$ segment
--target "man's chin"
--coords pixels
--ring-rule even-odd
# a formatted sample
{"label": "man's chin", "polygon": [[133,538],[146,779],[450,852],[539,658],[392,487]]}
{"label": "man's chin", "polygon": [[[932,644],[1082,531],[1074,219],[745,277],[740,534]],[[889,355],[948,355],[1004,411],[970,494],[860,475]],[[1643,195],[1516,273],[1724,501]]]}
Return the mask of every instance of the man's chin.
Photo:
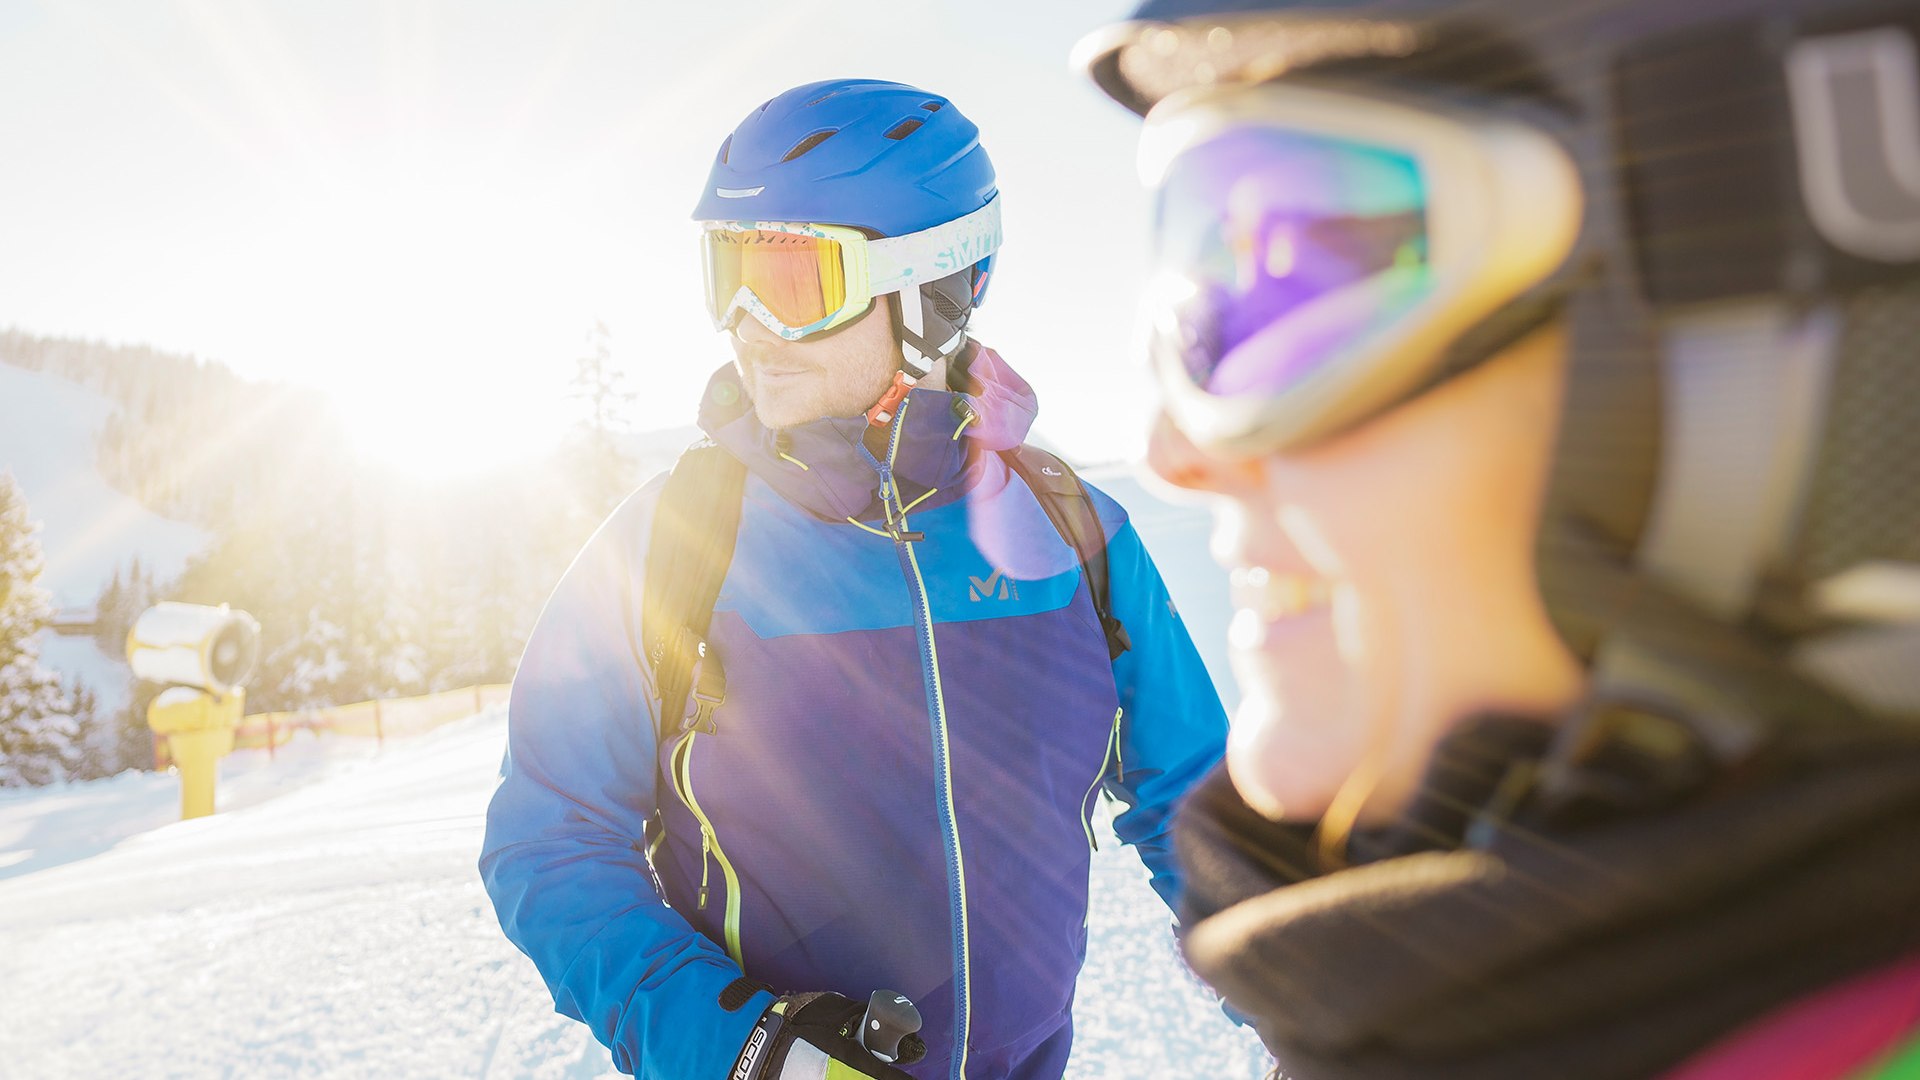
{"label": "man's chin", "polygon": [[763,402],[755,401],[755,410],[760,422],[769,429],[778,430],[794,427],[809,422],[817,417],[806,415],[808,410],[797,408],[791,403],[776,399]]}
{"label": "man's chin", "polygon": [[866,407],[850,401],[829,401],[816,394],[804,392],[798,387],[789,392],[761,390],[760,394],[753,397],[756,415],[762,425],[773,430],[792,428],[827,418],[850,418],[862,415]]}
{"label": "man's chin", "polygon": [[769,429],[779,430],[800,426],[822,418],[828,414],[818,403],[795,399],[795,397],[776,393],[755,400],[755,412],[761,423]]}

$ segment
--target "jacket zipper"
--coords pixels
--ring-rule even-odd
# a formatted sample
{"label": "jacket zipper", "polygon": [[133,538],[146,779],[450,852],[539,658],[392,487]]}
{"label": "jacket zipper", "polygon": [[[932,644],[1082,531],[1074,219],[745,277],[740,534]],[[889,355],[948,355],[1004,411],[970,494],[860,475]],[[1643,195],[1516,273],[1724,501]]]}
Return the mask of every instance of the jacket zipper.
{"label": "jacket zipper", "polygon": [[1123,709],[1116,708],[1112,727],[1099,771],[1081,801],[1083,826],[1092,852],[1098,852],[1097,839],[1092,825],[1095,803],[1090,803],[1106,775],[1110,761],[1117,767],[1117,779],[1124,781],[1124,764],[1121,759],[1120,744],[1120,729]]}
{"label": "jacket zipper", "polygon": [[929,601],[912,539],[907,538],[906,510],[891,472],[906,414],[913,401],[910,397],[902,401],[894,419],[886,461],[880,465],[883,500],[893,500],[888,512],[891,534],[911,588],[922,655],[923,675],[930,697],[937,805],[942,828],[949,883],[949,897],[953,923],[956,982],[956,1005],[955,1056],[950,1074],[951,1080],[965,1080],[970,1034],[970,943],[963,856],[953,794],[950,740]]}
{"label": "jacket zipper", "polygon": [[686,733],[672,755],[673,780],[681,798],[698,820],[701,830],[702,853],[701,880],[696,910],[706,910],[709,897],[709,856],[720,864],[727,892],[723,924],[726,949],[735,963],[745,969],[740,934],[741,901],[739,879],[733,866],[720,845],[714,828],[695,797],[691,780],[691,757],[693,742],[699,731],[694,728]]}

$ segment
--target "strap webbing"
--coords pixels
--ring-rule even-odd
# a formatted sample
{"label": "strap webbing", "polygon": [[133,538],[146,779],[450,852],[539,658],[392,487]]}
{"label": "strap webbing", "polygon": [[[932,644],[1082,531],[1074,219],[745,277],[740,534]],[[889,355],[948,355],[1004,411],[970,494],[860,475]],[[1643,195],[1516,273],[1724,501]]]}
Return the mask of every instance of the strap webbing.
{"label": "strap webbing", "polygon": [[[723,448],[709,443],[695,446],[681,456],[668,479],[656,511],[646,564],[641,639],[654,674],[663,734],[684,730],[690,723],[712,732],[714,712],[727,696],[724,666],[706,646],[713,609],[734,553],[746,467]],[[1112,612],[1104,527],[1086,487],[1070,467],[1047,451],[1024,446],[1003,453],[1008,464],[1027,484],[1058,533],[1076,552],[1113,660],[1132,647],[1125,626]],[[688,696],[694,698],[694,713],[688,716]]]}
{"label": "strap webbing", "polygon": [[[745,466],[723,448],[706,442],[687,450],[674,465],[656,510],[646,565],[643,597],[642,642],[653,671],[660,708],[660,730],[677,732],[685,723],[689,692],[696,694],[696,720],[711,729],[713,711],[725,697],[725,678],[721,663],[705,647],[713,610],[733,555],[746,474]],[[699,687],[694,687],[695,666],[699,667]]]}
{"label": "strap webbing", "polygon": [[1108,642],[1110,659],[1116,659],[1132,647],[1124,624],[1112,613],[1105,530],[1092,499],[1077,474],[1057,456],[1025,444],[1002,455],[1029,486],[1058,533],[1075,549],[1088,584],[1090,597]]}

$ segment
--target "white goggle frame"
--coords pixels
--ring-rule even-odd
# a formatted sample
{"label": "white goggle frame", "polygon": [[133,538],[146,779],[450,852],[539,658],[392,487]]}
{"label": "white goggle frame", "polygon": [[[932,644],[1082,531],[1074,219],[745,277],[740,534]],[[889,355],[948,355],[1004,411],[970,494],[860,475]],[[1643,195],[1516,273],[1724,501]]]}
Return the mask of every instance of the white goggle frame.
{"label": "white goggle frame", "polygon": [[1390,325],[1357,339],[1292,385],[1272,394],[1214,395],[1196,382],[1180,357],[1159,349],[1152,358],[1170,420],[1198,445],[1233,456],[1254,456],[1300,446],[1339,430],[1396,400],[1430,374],[1456,338],[1557,268],[1571,251],[1581,227],[1584,196],[1576,167],[1557,141],[1535,127],[1489,114],[1435,109],[1321,84],[1286,82],[1193,89],[1170,95],[1148,113],[1139,149],[1141,180],[1157,190],[1178,155],[1234,127],[1261,126],[1378,147],[1411,157],[1419,168],[1426,199],[1427,265],[1435,286]]}

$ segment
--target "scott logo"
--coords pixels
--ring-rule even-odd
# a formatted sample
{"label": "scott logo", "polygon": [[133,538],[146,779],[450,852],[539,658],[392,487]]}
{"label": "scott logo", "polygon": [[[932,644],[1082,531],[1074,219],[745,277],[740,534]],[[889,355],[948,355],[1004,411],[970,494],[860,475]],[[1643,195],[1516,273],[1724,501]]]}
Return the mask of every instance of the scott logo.
{"label": "scott logo", "polygon": [[[1001,600],[1018,599],[1017,584],[1001,570],[995,569],[991,575],[984,580],[969,575],[969,597],[971,601],[978,602],[984,599],[997,599]],[[998,592],[995,597],[996,583]]]}
{"label": "scott logo", "polygon": [[1872,30],[1807,38],[1792,45],[1786,61],[1802,184],[1808,212],[1821,235],[1837,247],[1857,257],[1902,263],[1920,256],[1920,119],[1913,104],[1920,95],[1920,71],[1913,39],[1903,28],[1885,27]]}
{"label": "scott logo", "polygon": [[763,1025],[758,1025],[752,1032],[739,1060],[731,1074],[731,1080],[750,1080],[754,1075],[759,1055],[764,1046],[767,1036],[767,1028]]}

